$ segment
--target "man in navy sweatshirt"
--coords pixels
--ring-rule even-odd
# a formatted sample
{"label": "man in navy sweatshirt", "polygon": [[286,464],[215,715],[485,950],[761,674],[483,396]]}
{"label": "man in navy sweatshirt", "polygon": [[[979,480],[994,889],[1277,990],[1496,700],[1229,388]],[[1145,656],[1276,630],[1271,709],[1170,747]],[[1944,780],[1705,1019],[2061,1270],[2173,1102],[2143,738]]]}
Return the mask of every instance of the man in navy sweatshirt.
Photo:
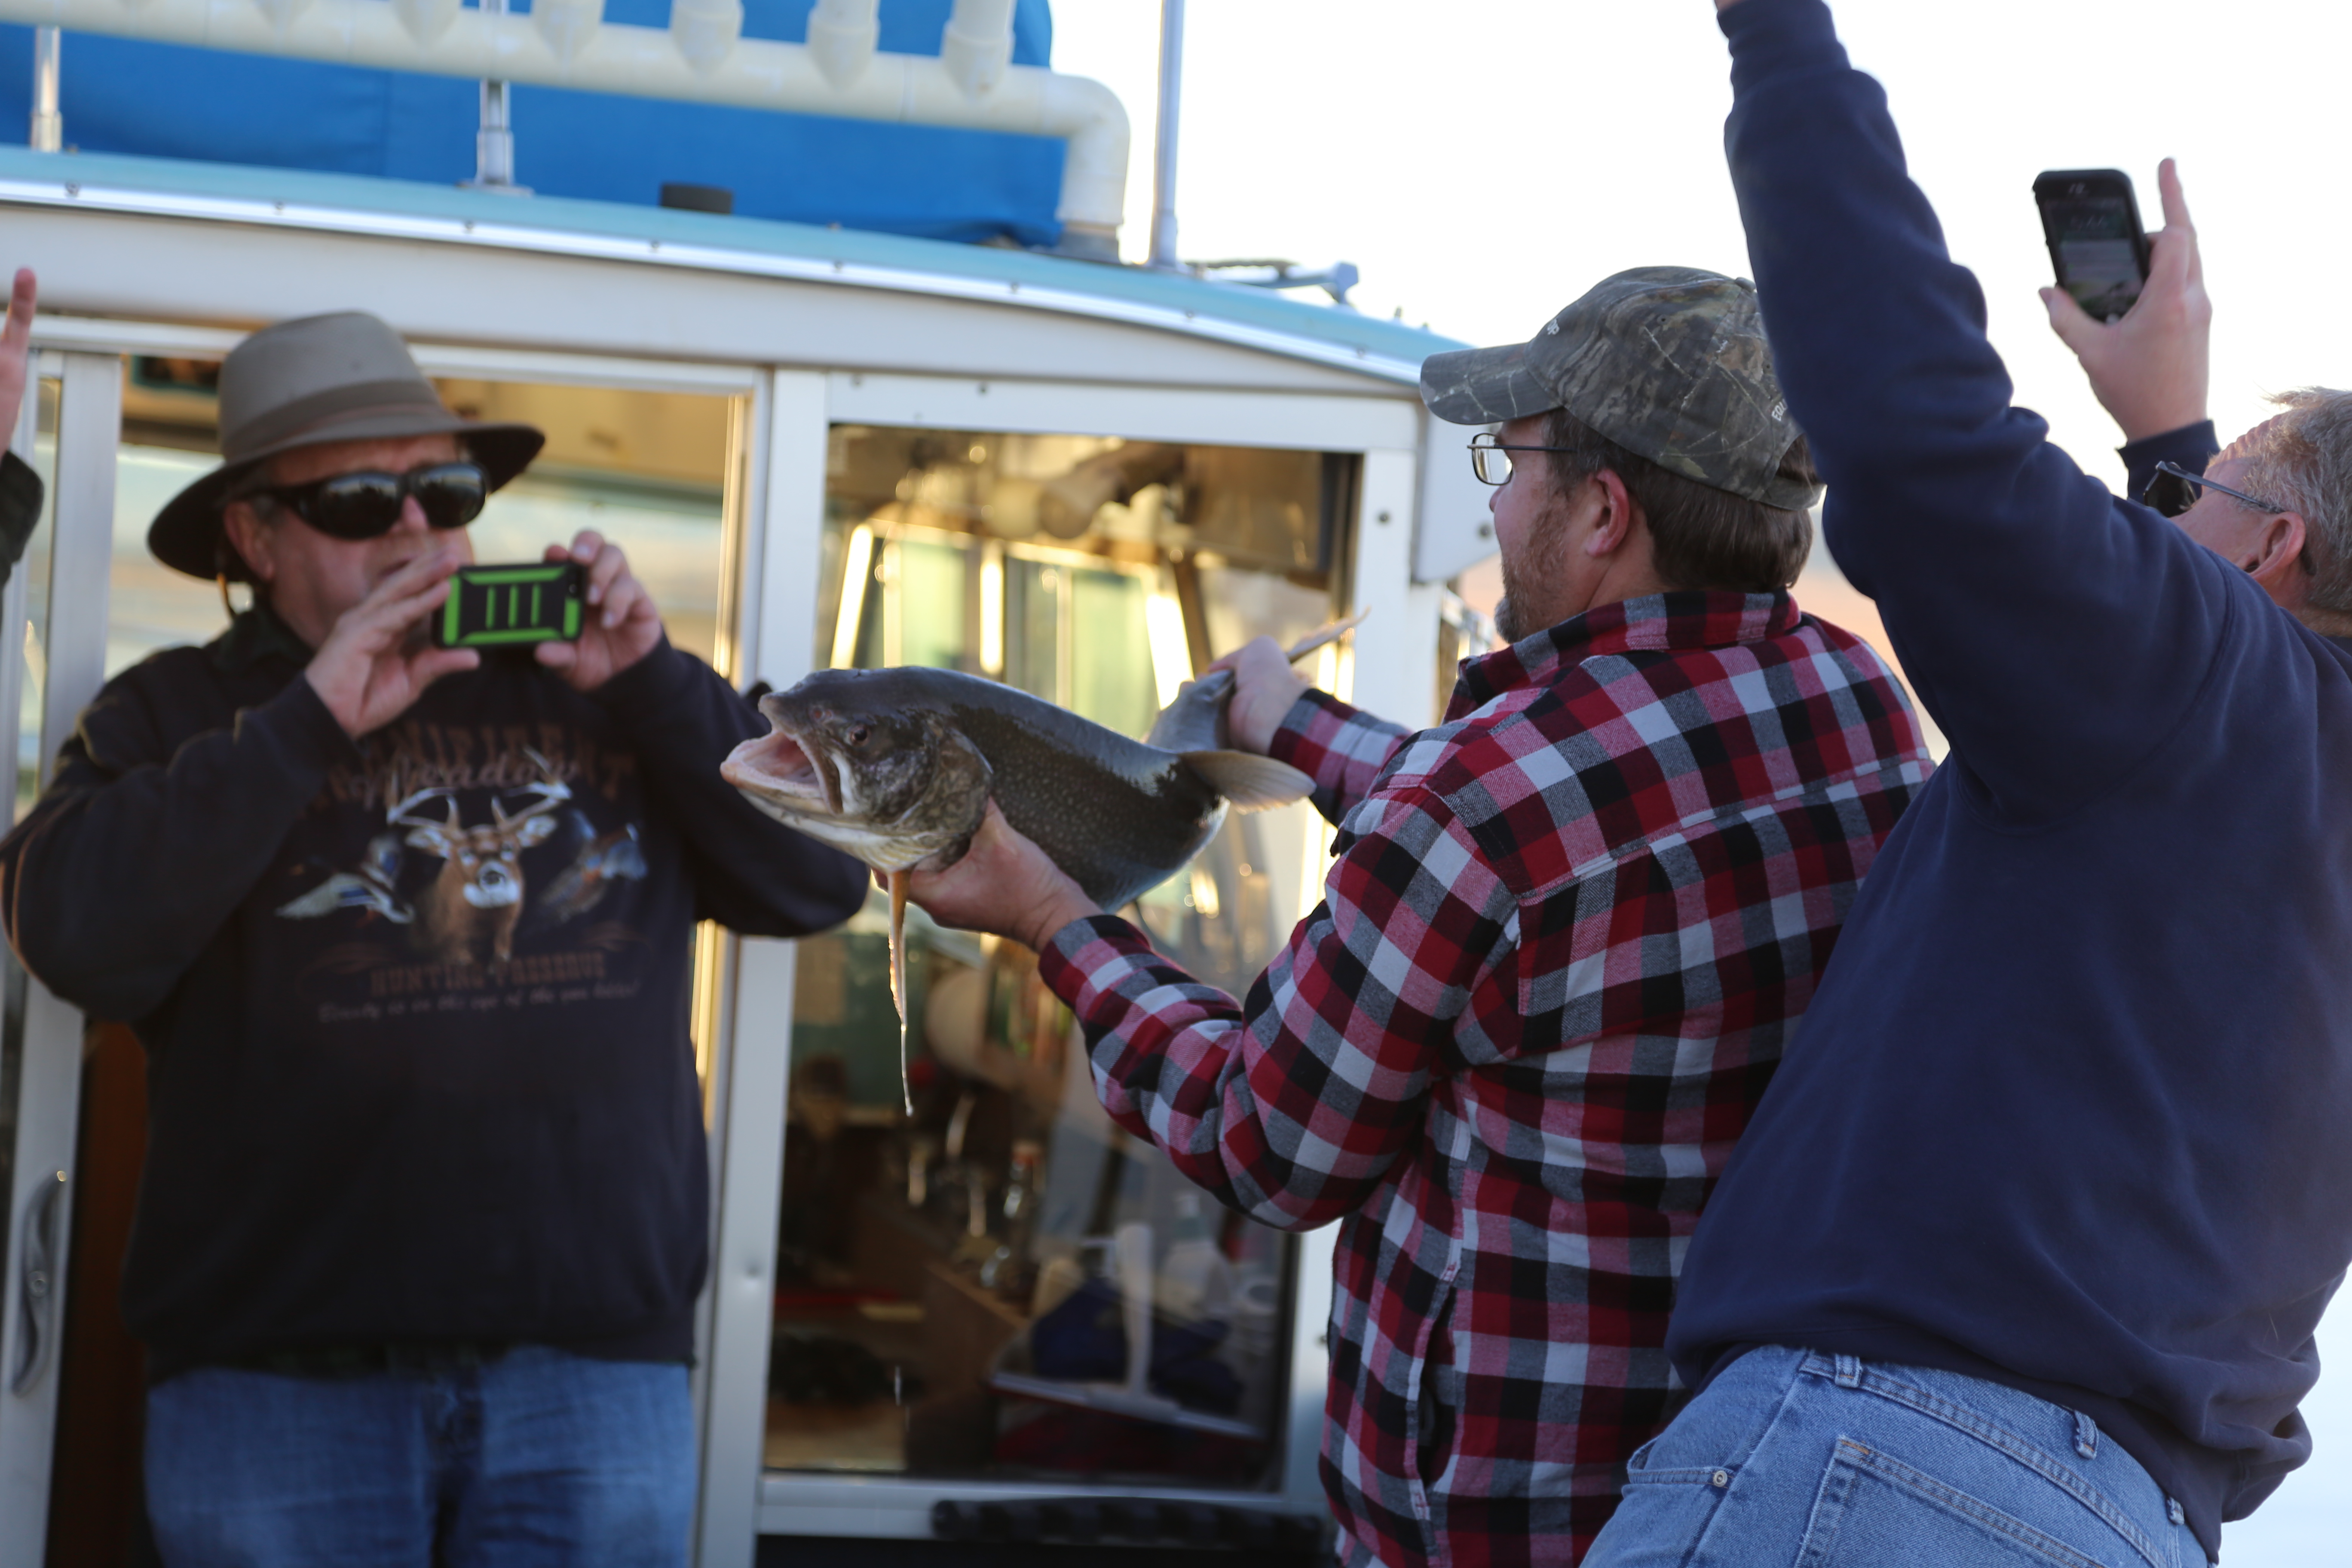
{"label": "man in navy sweatshirt", "polygon": [[2177,522],[2084,477],[2011,396],[1973,279],[1950,260],[1874,81],[1849,68],[1822,0],[1719,0],[1737,99],[1726,138],[1777,365],[1830,488],[1824,533],[1855,584],[1877,598],[1892,644],[1953,752],[1889,840],[1859,898],[1805,1026],[1730,1163],[1687,1257],[1667,1348],[1699,1395],[1630,1466],[1625,1503],[1588,1559],[1594,1565],[2175,1564],[2218,1557],[2222,1521],[2248,1513],[2310,1450],[2296,1405],[2317,1376],[2313,1333],[2352,1247],[2352,821],[2340,804],[2352,767],[2352,643],[2332,637],[2346,608],[2346,398],[2307,394],[2198,479],[2170,477]]}

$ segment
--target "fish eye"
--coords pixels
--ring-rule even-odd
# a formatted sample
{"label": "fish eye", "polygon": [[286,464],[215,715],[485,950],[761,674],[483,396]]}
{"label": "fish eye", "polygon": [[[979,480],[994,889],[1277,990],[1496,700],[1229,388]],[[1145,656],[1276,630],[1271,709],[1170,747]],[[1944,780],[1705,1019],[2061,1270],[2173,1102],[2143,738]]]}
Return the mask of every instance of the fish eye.
{"label": "fish eye", "polygon": [[846,736],[847,743],[853,747],[862,747],[870,737],[872,732],[869,726],[860,724],[851,728]]}

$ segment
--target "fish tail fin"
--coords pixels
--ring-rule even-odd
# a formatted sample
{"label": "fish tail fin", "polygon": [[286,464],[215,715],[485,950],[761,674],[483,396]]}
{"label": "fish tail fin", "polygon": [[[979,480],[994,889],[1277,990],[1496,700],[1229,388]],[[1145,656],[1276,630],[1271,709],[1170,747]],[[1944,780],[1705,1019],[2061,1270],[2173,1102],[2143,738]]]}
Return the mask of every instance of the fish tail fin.
{"label": "fish tail fin", "polygon": [[908,1115],[913,1114],[908,1068],[908,1007],[906,985],[905,917],[911,873],[904,869],[889,872],[890,912],[890,980],[892,998],[899,1018],[899,1048],[903,1099]]}
{"label": "fish tail fin", "polygon": [[1291,663],[1296,663],[1359,626],[1369,616],[1370,611],[1367,607],[1342,620],[1329,624],[1295,644],[1286,650],[1286,657]]}
{"label": "fish tail fin", "polygon": [[1187,752],[1183,758],[1237,808],[1245,812],[1268,809],[1307,797],[1313,792],[1314,781],[1303,772],[1276,760],[1250,752],[1223,750]]}

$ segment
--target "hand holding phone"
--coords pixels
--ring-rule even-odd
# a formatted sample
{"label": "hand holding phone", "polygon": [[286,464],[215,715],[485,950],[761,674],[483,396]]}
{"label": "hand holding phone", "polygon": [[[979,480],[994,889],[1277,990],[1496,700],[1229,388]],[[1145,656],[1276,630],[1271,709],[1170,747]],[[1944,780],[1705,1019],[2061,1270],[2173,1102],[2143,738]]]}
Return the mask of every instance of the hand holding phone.
{"label": "hand holding phone", "polygon": [[533,651],[539,664],[562,675],[574,689],[584,692],[597,690],[605,681],[635,664],[661,645],[665,635],[661,616],[646,587],[632,573],[623,550],[593,530],[582,530],[569,546],[549,545],[545,559],[549,564],[572,564],[584,573],[584,613],[577,640],[541,642]]}
{"label": "hand holding phone", "polygon": [[[2207,417],[2210,302],[2205,291],[2198,240],[2175,163],[2168,159],[2159,168],[2159,189],[2167,226],[2146,241],[2149,265],[2132,305],[2118,321],[2104,321],[2079,303],[2079,294],[2060,287],[2041,291],[2053,330],[2080,360],[2100,402],[2116,420],[2129,442],[2198,424]],[[2072,181],[2073,175],[2058,174],[2037,181],[2037,196],[2047,181]],[[2051,220],[2044,207],[2045,233]]]}
{"label": "hand holding phone", "polygon": [[472,649],[429,647],[418,635],[424,625],[437,619],[449,578],[457,570],[459,552],[445,544],[426,552],[378,583],[362,602],[339,617],[306,668],[304,677],[341,728],[355,739],[395,720],[442,676],[476,668],[481,656]]}

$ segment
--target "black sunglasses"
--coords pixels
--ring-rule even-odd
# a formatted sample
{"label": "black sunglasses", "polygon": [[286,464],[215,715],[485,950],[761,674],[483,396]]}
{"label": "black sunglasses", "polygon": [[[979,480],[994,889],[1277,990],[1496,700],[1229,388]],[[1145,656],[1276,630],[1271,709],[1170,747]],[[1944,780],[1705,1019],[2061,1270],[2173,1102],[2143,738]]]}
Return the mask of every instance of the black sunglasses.
{"label": "black sunglasses", "polygon": [[2168,519],[2179,516],[2197,500],[2199,489],[2212,489],[2235,500],[2261,513],[2277,515],[2289,510],[2213,481],[2168,460],[2158,464],[2154,475],[2141,495],[2141,501]]}
{"label": "black sunglasses", "polygon": [[438,531],[463,528],[481,513],[488,492],[486,475],[477,464],[460,461],[418,467],[402,475],[376,470],[341,474],[290,486],[259,487],[241,492],[244,497],[264,497],[290,511],[321,533],[344,541],[364,541],[385,535],[401,519],[405,498],[415,496],[429,525]]}

